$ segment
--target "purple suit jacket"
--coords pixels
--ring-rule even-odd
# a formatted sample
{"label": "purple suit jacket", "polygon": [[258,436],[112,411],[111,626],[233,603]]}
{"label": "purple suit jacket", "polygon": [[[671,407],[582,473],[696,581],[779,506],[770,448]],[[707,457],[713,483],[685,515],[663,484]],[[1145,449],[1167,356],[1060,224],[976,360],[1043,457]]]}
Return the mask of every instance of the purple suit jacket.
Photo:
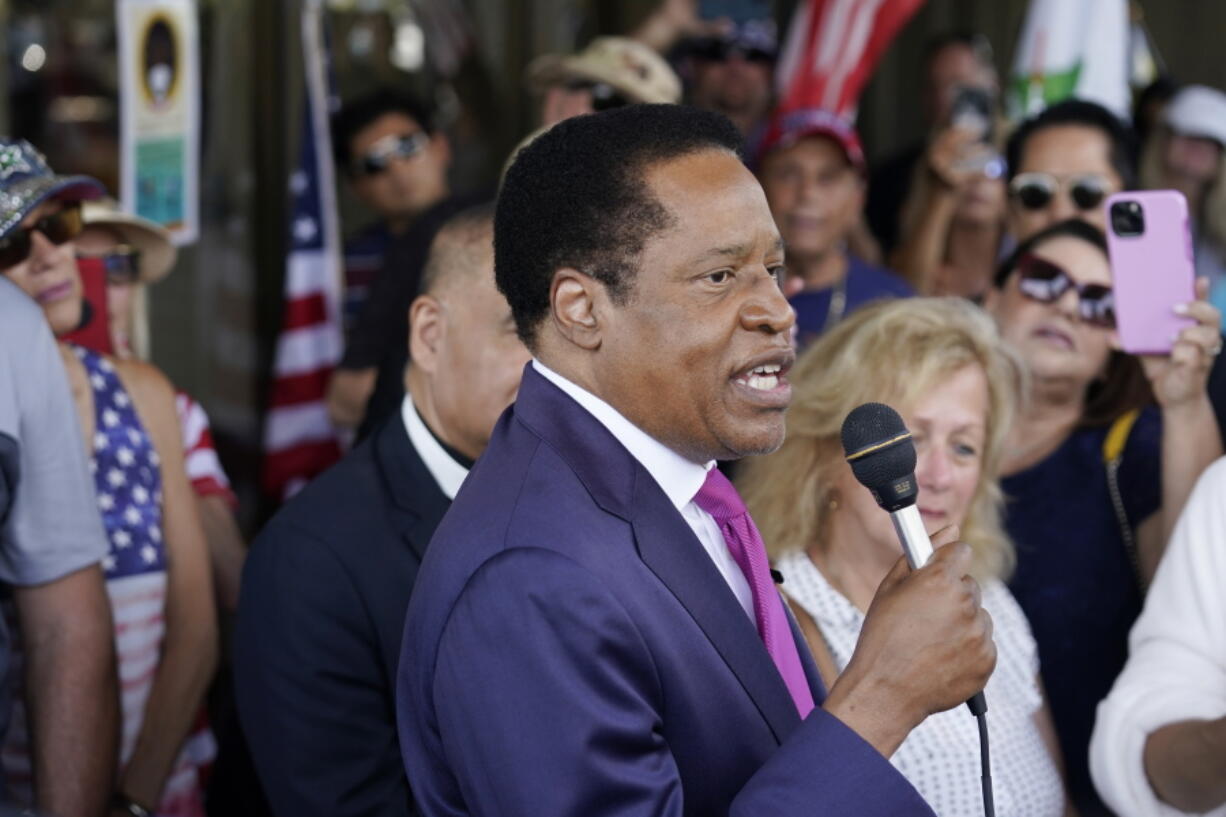
{"label": "purple suit jacket", "polygon": [[[843,815],[892,817],[933,814],[909,783],[869,744],[819,707],[802,722],[753,625],[695,536],[651,476],[597,420],[528,365],[516,402],[499,421],[487,450],[469,476],[430,543],[409,607],[398,675],[397,704],[401,747],[414,794],[425,815],[512,817],[679,815]],[[817,702],[826,693],[794,627]]]}

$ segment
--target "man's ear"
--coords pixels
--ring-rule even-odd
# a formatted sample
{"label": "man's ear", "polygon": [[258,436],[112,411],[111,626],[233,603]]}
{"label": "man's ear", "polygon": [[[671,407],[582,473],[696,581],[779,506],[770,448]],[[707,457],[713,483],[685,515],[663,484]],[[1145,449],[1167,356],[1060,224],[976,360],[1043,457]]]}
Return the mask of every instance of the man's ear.
{"label": "man's ear", "polygon": [[411,304],[409,310],[409,352],[413,364],[427,374],[434,374],[439,366],[440,348],[444,338],[446,317],[443,304],[431,294],[421,294]]}
{"label": "man's ear", "polygon": [[555,272],[550,291],[550,320],[557,331],[578,347],[592,352],[599,348],[601,343],[601,318],[608,300],[604,285],[593,278],[573,268],[563,268]]}

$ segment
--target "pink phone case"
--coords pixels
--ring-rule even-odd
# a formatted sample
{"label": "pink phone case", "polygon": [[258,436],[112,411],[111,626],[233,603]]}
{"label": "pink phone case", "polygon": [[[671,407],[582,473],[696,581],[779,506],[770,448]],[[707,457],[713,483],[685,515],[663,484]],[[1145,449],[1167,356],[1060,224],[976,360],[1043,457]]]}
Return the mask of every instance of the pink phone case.
{"label": "pink phone case", "polygon": [[[1113,283],[1114,301],[1120,342],[1124,351],[1134,354],[1168,354],[1172,348],[1175,336],[1194,321],[1173,312],[1175,304],[1191,302],[1195,296],[1194,284],[1195,270],[1185,197],[1176,190],[1120,192],[1109,197],[1106,204],[1109,225],[1107,235]],[[1144,232],[1135,236],[1119,236],[1110,225],[1111,206],[1118,201],[1140,202],[1144,216]]]}

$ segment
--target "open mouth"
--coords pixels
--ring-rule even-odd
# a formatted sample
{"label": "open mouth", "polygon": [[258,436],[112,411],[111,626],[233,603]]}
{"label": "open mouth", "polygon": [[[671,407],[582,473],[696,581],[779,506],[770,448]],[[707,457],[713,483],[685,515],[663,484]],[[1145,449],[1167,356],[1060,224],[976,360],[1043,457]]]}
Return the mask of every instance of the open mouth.
{"label": "open mouth", "polygon": [[741,393],[753,401],[774,407],[786,406],[790,400],[791,388],[787,375],[794,360],[794,355],[789,351],[775,353],[756,362],[732,377],[732,382],[739,387]]}
{"label": "open mouth", "polygon": [[753,368],[748,372],[738,377],[737,380],[754,389],[764,391],[774,390],[784,378],[784,367],[780,364],[768,364]]}

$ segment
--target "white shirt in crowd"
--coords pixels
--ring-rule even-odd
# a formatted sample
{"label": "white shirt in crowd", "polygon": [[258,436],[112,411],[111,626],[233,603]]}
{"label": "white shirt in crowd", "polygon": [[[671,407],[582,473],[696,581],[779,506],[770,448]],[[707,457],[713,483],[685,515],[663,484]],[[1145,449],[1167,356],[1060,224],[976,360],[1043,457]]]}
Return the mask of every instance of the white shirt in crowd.
{"label": "white shirt in crowd", "polygon": [[744,575],[730,553],[718,525],[713,518],[694,503],[693,499],[705,481],[707,472],[714,464],[699,465],[684,458],[637,427],[606,402],[533,359],[533,367],[543,376],[567,394],[599,421],[651,475],[692,530],[749,617],[754,618],[752,592]]}
{"label": "white shirt in crowd", "polygon": [[[1129,660],[1108,697],[1100,704],[1090,750],[1090,771],[1101,796],[1121,817],[1162,817],[1184,813],[1160,801],[1149,784],[1143,764],[1143,752],[1148,735],[1164,725],[1192,719],[1214,720],[1226,714],[1226,479],[1226,457],[1212,464],[1199,480],[1181,516],[1149,590],[1143,611],[1130,634]],[[1226,805],[1209,812],[1212,817],[1226,817]]]}
{"label": "white shirt in crowd", "polygon": [[[1061,817],[1064,809],[1063,782],[1034,719],[1043,701],[1037,683],[1039,665],[1035,641],[1023,612],[1000,580],[982,581],[982,604],[992,617],[998,656],[996,668],[986,687],[995,807],[998,817]],[[890,759],[940,817],[981,817],[983,813],[979,744],[976,720],[964,705],[930,716],[911,732]],[[784,590],[818,625],[839,673],[845,669],[855,648],[866,616],[835,588],[803,551],[794,551],[779,559],[778,568],[784,577]]]}

